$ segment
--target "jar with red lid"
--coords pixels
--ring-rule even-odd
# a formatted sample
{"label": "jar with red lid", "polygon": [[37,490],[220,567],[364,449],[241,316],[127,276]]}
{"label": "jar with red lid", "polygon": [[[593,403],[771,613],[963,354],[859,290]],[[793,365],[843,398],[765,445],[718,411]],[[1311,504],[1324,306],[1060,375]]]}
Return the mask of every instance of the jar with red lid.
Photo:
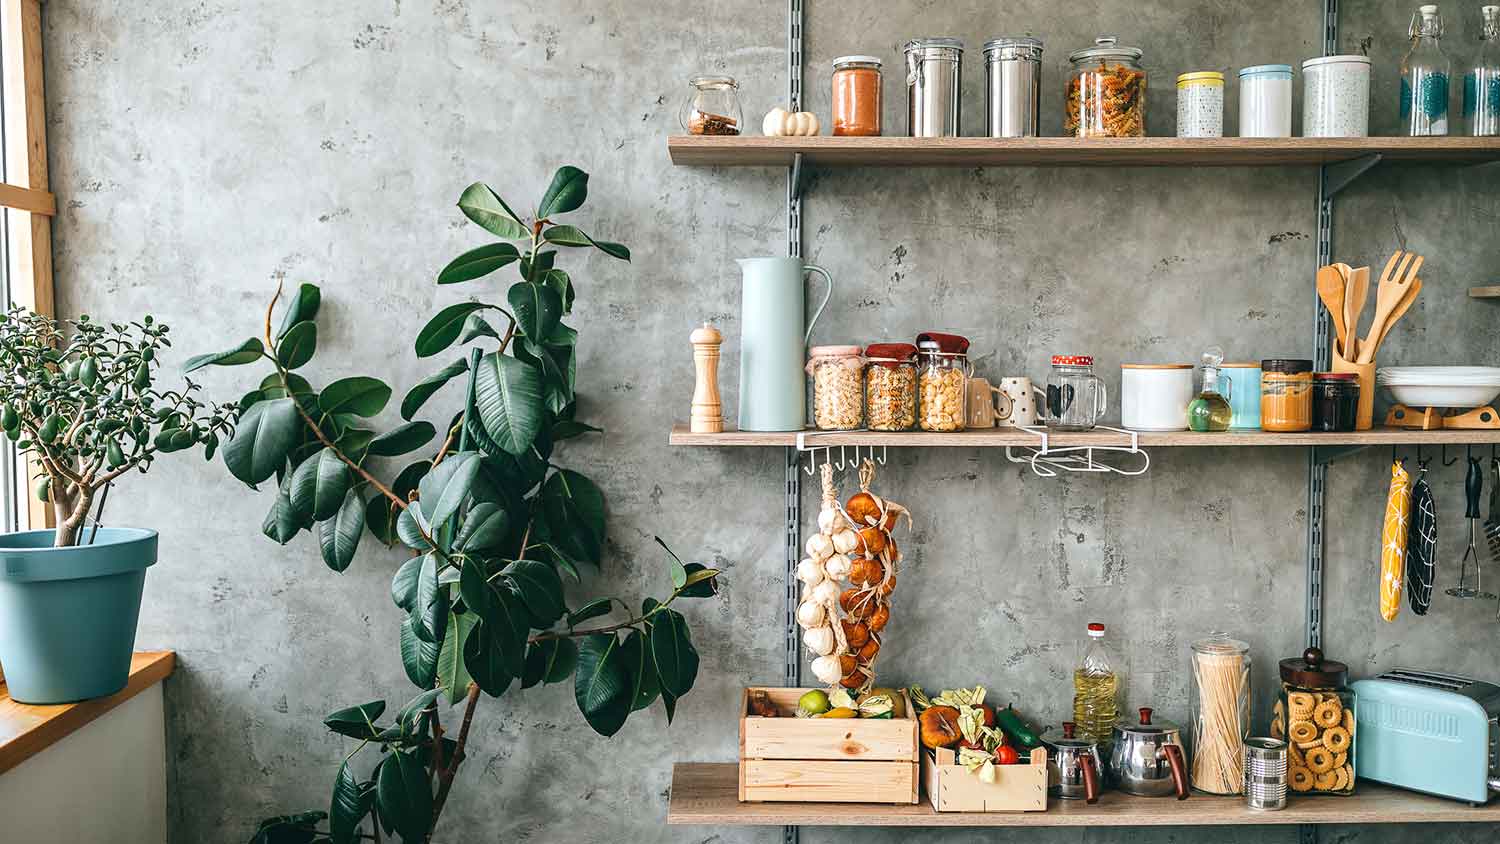
{"label": "jar with red lid", "polygon": [[1051,359],[1051,366],[1046,389],[1046,423],[1049,428],[1060,431],[1087,431],[1095,427],[1107,410],[1107,388],[1103,381],[1093,373],[1093,357],[1088,355],[1054,355]]}
{"label": "jar with red lid", "polygon": [[936,333],[925,333],[918,336],[916,344],[920,358],[919,381],[919,423],[922,430],[936,432],[953,432],[965,430],[967,420],[967,382],[972,372],[967,355],[969,340],[959,335]]}
{"label": "jar with red lid", "polygon": [[817,428],[823,430],[850,430],[860,428],[863,423],[862,371],[864,364],[861,347],[856,345],[813,346],[809,351],[809,361],[805,369],[813,379],[813,391],[814,421]]}
{"label": "jar with red lid", "polygon": [[917,424],[917,383],[916,346],[908,343],[883,343],[869,345],[865,350],[865,385],[866,425],[869,430],[891,432],[912,430]]}
{"label": "jar with red lid", "polygon": [[1312,430],[1327,432],[1350,432],[1356,430],[1361,387],[1356,372],[1320,372],[1313,375],[1312,405],[1313,417]]}

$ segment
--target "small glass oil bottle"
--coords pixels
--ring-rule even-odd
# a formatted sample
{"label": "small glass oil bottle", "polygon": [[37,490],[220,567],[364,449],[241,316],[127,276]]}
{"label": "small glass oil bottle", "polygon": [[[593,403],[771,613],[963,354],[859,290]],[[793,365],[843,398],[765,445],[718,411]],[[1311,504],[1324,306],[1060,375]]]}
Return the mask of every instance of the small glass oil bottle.
{"label": "small glass oil bottle", "polygon": [[1221,386],[1226,393],[1230,386],[1228,382],[1220,382],[1219,367],[1224,358],[1222,349],[1215,346],[1206,350],[1202,356],[1203,387],[1201,392],[1188,406],[1187,411],[1189,427],[1194,432],[1222,432],[1228,430],[1232,416],[1232,410],[1226,395],[1220,392]]}

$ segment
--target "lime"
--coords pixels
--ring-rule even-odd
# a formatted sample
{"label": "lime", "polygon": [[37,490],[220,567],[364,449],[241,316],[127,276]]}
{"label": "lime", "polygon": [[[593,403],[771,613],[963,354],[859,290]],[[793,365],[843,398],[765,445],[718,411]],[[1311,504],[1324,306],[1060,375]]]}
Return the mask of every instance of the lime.
{"label": "lime", "polygon": [[830,707],[829,697],[824,690],[812,690],[801,696],[798,702],[798,708],[812,715],[817,715],[828,711]]}

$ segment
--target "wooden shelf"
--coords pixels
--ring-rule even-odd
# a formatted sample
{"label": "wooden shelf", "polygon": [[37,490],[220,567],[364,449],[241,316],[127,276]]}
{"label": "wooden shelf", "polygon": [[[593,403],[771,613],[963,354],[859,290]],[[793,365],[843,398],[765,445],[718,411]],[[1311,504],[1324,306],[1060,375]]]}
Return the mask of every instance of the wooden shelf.
{"label": "wooden shelf", "polygon": [[[1334,447],[1388,445],[1460,445],[1500,443],[1500,430],[1440,430],[1430,431],[1377,427],[1367,431],[1340,433],[1273,433],[1256,431],[1213,433],[1175,432],[1138,434],[1138,446],[1147,447],[1330,446]],[[1037,446],[1039,437],[1012,429],[996,428],[952,433],[911,432],[891,433],[864,431],[838,432],[805,431],[804,444],[809,447],[839,446],[974,447]],[[672,427],[668,444],[680,446],[796,446],[796,432],[746,432],[731,430],[716,434],[691,433],[685,423]],[[1050,447],[1083,446],[1129,446],[1129,437],[1111,431],[1098,430],[1081,433],[1051,433],[1048,438]]]}
{"label": "wooden shelf", "polygon": [[691,166],[791,166],[800,152],[805,164],[828,166],[894,166],[953,167],[1019,166],[1268,166],[1333,164],[1379,154],[1386,161],[1421,161],[1463,164],[1500,160],[1500,139],[1457,137],[1295,138],[1273,139],[1251,138],[1190,139],[1169,138],[1085,139],[1055,137],[1012,139],[958,138],[854,137],[672,136],[666,141],[672,164]]}
{"label": "wooden shelf", "polygon": [[0,774],[10,769],[169,676],[175,668],[175,653],[171,651],[138,652],[133,655],[126,687],[113,695],[74,703],[51,705],[26,705],[11,700],[4,685],[0,682]]}
{"label": "wooden shelf", "polygon": [[1353,796],[1292,797],[1285,810],[1264,812],[1248,810],[1241,797],[1217,797],[1195,794],[1184,802],[1168,798],[1141,798],[1110,791],[1091,807],[1081,801],[1051,800],[1046,813],[936,813],[927,802],[911,805],[806,803],[740,803],[737,798],[738,766],[734,763],[679,763],[674,765],[667,823],[680,825],[805,826],[872,826],[1065,827],[1210,826],[1320,824],[1449,823],[1500,823],[1500,800],[1481,807],[1363,782]]}
{"label": "wooden shelf", "polygon": [[1468,295],[1473,298],[1500,298],[1500,285],[1493,285],[1491,286],[1481,286],[1469,288]]}

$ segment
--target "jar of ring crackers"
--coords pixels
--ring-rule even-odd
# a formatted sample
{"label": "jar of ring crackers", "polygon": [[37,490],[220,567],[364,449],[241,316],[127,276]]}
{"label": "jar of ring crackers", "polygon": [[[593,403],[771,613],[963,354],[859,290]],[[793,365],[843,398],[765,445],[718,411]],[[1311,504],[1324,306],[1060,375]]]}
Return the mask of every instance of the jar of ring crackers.
{"label": "jar of ring crackers", "polygon": [[920,358],[919,381],[919,425],[922,430],[932,432],[954,432],[964,430],[967,422],[966,407],[968,379],[972,373],[967,354],[969,345],[967,338],[957,335],[932,332],[919,335],[916,344]]}
{"label": "jar of ring crackers", "polygon": [[1345,664],[1324,659],[1320,649],[1310,646],[1302,657],[1280,660],[1281,691],[1274,705],[1271,726],[1271,736],[1287,740],[1288,763],[1287,782],[1293,794],[1352,794],[1354,790],[1354,771],[1355,693],[1347,687],[1348,668]]}

